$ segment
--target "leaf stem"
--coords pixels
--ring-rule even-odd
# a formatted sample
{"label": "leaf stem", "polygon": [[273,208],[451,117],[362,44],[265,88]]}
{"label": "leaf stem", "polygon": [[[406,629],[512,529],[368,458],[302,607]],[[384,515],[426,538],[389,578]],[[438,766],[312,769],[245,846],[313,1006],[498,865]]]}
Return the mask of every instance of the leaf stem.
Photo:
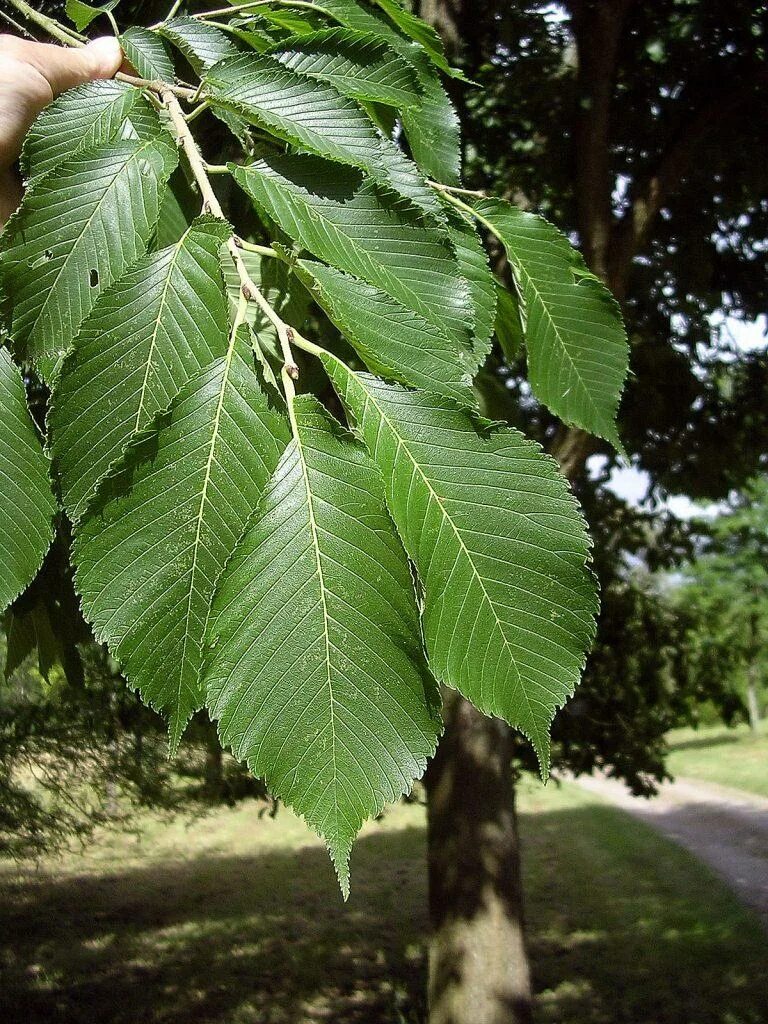
{"label": "leaf stem", "polygon": [[113,31],[115,37],[119,37],[120,33],[118,25],[114,16],[110,10],[105,10],[104,13],[109,21]]}
{"label": "leaf stem", "polygon": [[184,0],[174,0],[174,1],[163,22],[166,23],[175,17],[180,7]]}
{"label": "leaf stem", "polygon": [[214,17],[219,17],[271,5],[294,7],[312,10],[322,14],[328,13],[322,7],[307,0],[249,0],[249,2],[234,4],[222,8],[191,15],[197,19],[206,19]]}
{"label": "leaf stem", "polygon": [[[202,196],[204,210],[228,223],[225,215],[207,174],[205,163],[176,96],[169,88],[160,94],[173,123],[177,137],[186,155]],[[254,301],[276,329],[284,360],[283,372],[293,380],[297,379],[299,372],[291,350],[294,332],[279,316],[250,276],[244,262],[235,235],[230,235],[226,244],[239,276],[241,292],[245,299]]]}
{"label": "leaf stem", "polygon": [[236,235],[235,240],[238,247],[243,250],[257,254],[263,257],[275,258],[279,258],[278,254],[273,248],[244,240]]}
{"label": "leaf stem", "polygon": [[482,191],[468,189],[446,185],[428,178],[427,184],[435,190],[445,194],[447,198],[451,195],[464,195],[476,198],[486,198],[486,193]]}
{"label": "leaf stem", "polygon": [[[187,123],[190,123],[202,114],[211,105],[207,99],[200,103],[191,111],[187,114],[185,116]],[[205,165],[209,173],[224,173],[223,171],[219,171],[217,167],[216,171],[212,171],[212,165]]]}

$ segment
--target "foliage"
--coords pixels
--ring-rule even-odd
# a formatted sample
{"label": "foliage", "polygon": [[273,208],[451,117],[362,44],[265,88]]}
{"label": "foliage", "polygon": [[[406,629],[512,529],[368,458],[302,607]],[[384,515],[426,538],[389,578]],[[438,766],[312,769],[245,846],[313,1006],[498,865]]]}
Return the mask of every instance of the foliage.
{"label": "foliage", "polygon": [[[89,85],[52,103],[29,135],[23,159],[30,187],[3,235],[0,267],[11,352],[50,387],[46,443],[55,491],[73,525],[74,582],[86,617],[144,701],[167,716],[172,754],[191,716],[205,705],[217,721],[222,741],[325,837],[346,893],[350,847],[363,821],[410,787],[434,751],[441,728],[436,680],[455,687],[485,712],[501,716],[531,738],[543,774],[549,766],[549,725],[576,685],[592,637],[597,603],[584,521],[554,462],[518,430],[481,418],[473,379],[488,353],[501,284],[491,274],[475,221],[502,239],[514,266],[516,291],[503,293],[506,313],[519,307],[536,395],[569,423],[617,440],[614,418],[626,368],[627,346],[616,304],[554,228],[521,214],[503,199],[475,201],[454,185],[459,159],[451,107],[438,73],[451,71],[437,36],[395,2],[322,0],[308,8],[271,2],[127,30],[126,51],[141,77]],[[31,579],[45,551],[53,508],[49,492],[17,495],[4,484],[4,512],[42,520],[41,542],[4,584],[10,600]],[[253,204],[255,242],[232,233],[212,184],[212,174],[227,173]],[[207,164],[199,147],[210,112],[228,126],[242,155],[224,167]],[[32,438],[18,372],[4,353],[8,374],[15,374],[13,421]],[[319,308],[311,319],[302,298],[308,289]],[[191,204],[201,213],[191,221],[178,215]],[[255,332],[252,309],[265,321]]]}
{"label": "foliage", "polygon": [[673,578],[669,583],[676,605],[688,613],[690,624],[685,636],[684,649],[691,673],[699,678],[716,675],[729,679],[731,689],[743,700],[750,684],[754,689],[754,698],[764,699],[768,682],[768,665],[764,659],[768,638],[768,481],[764,476],[751,480],[744,491],[734,495],[726,507],[710,522],[701,523],[705,538],[697,555],[682,567],[682,577]]}

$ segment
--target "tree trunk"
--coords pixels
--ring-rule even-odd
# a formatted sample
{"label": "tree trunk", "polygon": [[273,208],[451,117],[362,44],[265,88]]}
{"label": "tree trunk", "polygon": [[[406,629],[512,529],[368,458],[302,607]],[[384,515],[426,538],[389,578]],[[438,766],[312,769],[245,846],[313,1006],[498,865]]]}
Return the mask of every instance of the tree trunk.
{"label": "tree trunk", "polygon": [[444,693],[445,734],[425,779],[428,796],[428,858],[430,914],[432,931],[429,954],[429,1024],[530,1024],[532,1017],[531,987],[524,937],[519,848],[512,767],[512,734],[506,723],[485,717],[452,690]]}
{"label": "tree trunk", "polygon": [[[428,862],[431,933],[429,949],[429,1024],[529,1024],[533,1018],[530,975],[524,935],[520,858],[512,762],[513,733],[504,722],[484,716],[455,692],[444,690],[445,733],[425,779],[428,802]],[[481,21],[476,5],[462,0],[421,0],[417,12],[440,32],[450,58],[455,58],[460,49],[473,62],[481,45],[477,35]]]}
{"label": "tree trunk", "polygon": [[756,674],[757,676],[756,668],[753,664],[749,669],[747,689],[747,708],[750,728],[755,734],[759,731],[761,719]]}

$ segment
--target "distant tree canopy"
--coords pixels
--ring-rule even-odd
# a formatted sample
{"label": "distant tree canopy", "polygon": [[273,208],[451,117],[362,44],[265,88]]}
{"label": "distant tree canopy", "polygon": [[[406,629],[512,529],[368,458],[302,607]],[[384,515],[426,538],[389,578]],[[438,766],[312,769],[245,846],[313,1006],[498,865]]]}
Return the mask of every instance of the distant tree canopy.
{"label": "distant tree canopy", "polygon": [[700,681],[717,676],[728,682],[735,696],[746,705],[751,725],[756,729],[762,714],[768,690],[768,479],[760,477],[750,482],[744,490],[732,497],[727,506],[706,528],[706,537],[697,556],[683,566],[681,583],[673,578],[671,596],[675,605],[689,620],[681,650],[691,675]]}

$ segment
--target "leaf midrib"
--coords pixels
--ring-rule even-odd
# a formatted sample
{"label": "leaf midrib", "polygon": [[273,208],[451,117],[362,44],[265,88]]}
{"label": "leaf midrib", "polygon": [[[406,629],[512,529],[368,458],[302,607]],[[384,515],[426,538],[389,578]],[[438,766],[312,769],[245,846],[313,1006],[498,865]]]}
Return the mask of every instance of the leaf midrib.
{"label": "leaf midrib", "polygon": [[329,707],[331,734],[331,753],[333,784],[334,816],[335,830],[338,838],[339,828],[338,775],[336,748],[337,740],[336,734],[333,685],[331,675],[331,649],[329,625],[330,618],[325,594],[326,588],[323,571],[314,505],[302,440],[291,405],[291,415],[298,454],[302,470],[302,477],[307,496],[308,514],[320,591],[326,659],[326,679],[329,697]]}
{"label": "leaf midrib", "polygon": [[139,402],[134,428],[134,432],[139,431],[149,379],[153,356],[156,348],[161,318],[167,303],[167,298],[171,280],[183,248],[193,228],[189,227],[181,238],[176,244],[174,253],[167,269],[167,276],[163,287],[152,333],[143,382],[141,386]]}
{"label": "leaf midrib", "polygon": [[[217,441],[219,434],[225,396],[234,354],[236,341],[236,332],[232,331],[226,356],[224,370],[214,420],[210,446],[200,498],[200,502],[196,519],[196,532],[193,547],[193,558],[190,570],[188,598],[185,619],[184,641],[181,656],[175,709],[177,713],[181,703],[181,694],[187,657],[187,650],[190,637],[189,625],[191,613],[192,598],[195,591],[195,582],[205,508]],[[170,739],[171,746],[178,743],[181,724],[175,718]],[[201,665],[198,670],[199,679]]]}

